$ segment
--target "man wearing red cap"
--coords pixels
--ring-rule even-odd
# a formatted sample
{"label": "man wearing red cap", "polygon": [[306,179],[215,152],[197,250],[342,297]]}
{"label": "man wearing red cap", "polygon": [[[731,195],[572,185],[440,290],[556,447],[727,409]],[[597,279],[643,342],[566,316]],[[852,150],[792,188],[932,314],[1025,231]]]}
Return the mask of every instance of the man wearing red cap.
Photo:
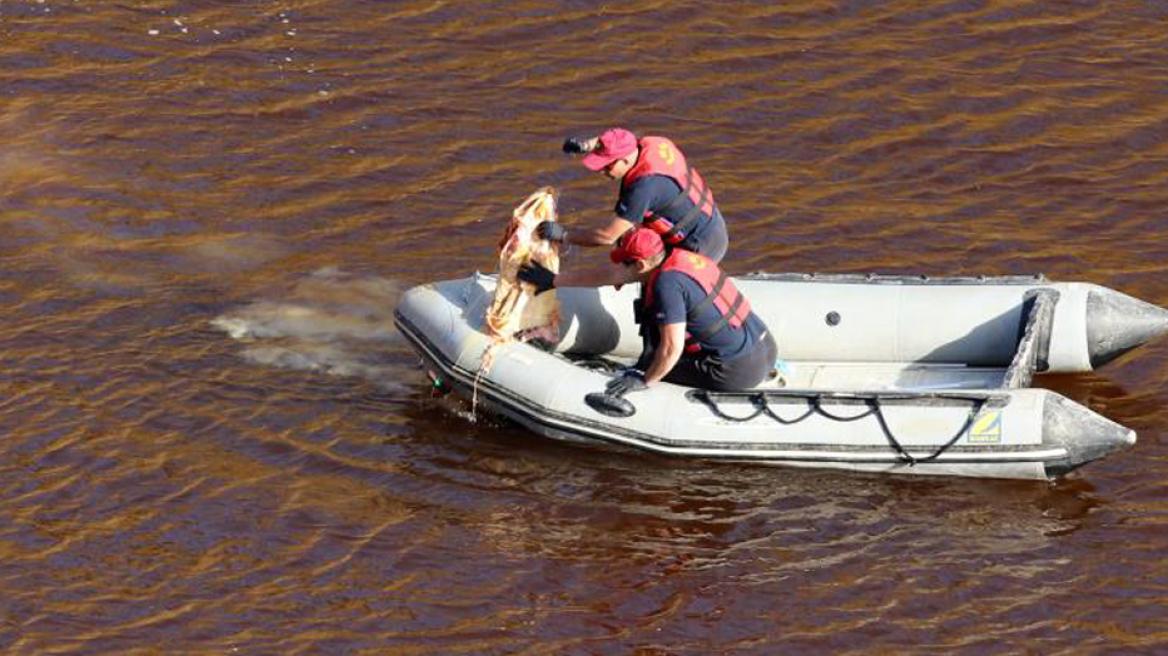
{"label": "man wearing red cap", "polygon": [[620,182],[620,193],[613,219],[596,229],[567,229],[561,224],[546,221],[538,227],[538,234],[545,239],[586,246],[608,246],[636,225],[644,225],[659,234],[669,250],[680,248],[704,255],[715,262],[721,261],[727,249],[728,237],[724,220],[706,183],[671,140],[663,137],[647,136],[639,138],[625,128],[610,128],[596,138],[583,141],[572,139],[565,140],[564,151],[571,153],[587,153],[583,159],[584,166]]}
{"label": "man wearing red cap", "polygon": [[[634,368],[609,382],[606,391],[617,396],[644,388],[660,380],[688,386],[719,391],[745,390],[755,387],[767,378],[776,361],[777,349],[772,335],[728,276],[708,257],[682,249],[667,250],[659,234],[650,228],[641,227],[624,234],[610,253],[610,259],[627,270],[630,278],[641,281],[643,291],[636,310],[644,344],[643,352]],[[538,294],[555,286],[555,275],[541,267],[529,266],[520,270],[519,278],[535,284]]]}

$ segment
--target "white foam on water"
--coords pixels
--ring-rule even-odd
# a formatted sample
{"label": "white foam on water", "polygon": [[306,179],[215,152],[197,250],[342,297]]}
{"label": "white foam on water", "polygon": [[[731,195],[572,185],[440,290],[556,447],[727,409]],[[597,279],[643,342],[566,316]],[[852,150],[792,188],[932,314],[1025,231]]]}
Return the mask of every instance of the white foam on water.
{"label": "white foam on water", "polygon": [[393,311],[401,294],[401,286],[393,280],[376,277],[358,277],[330,268],[320,270],[298,283],[283,300],[262,299],[216,318],[210,323],[235,339],[249,344],[241,354],[248,361],[261,365],[323,372],[329,375],[360,377],[387,388],[401,387],[392,379],[400,376],[400,365],[395,366],[388,361],[389,352],[399,343],[399,335],[393,324]]}

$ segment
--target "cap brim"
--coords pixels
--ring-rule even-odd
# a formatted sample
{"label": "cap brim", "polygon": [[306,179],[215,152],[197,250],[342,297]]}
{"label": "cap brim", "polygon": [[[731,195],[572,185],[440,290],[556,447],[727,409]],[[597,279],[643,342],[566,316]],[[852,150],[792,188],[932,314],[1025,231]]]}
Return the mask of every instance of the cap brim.
{"label": "cap brim", "polygon": [[587,168],[594,171],[598,171],[604,168],[614,161],[621,158],[619,156],[603,155],[592,153],[585,156],[582,160],[582,164]]}
{"label": "cap brim", "polygon": [[621,247],[617,247],[610,251],[609,256],[611,261],[615,264],[622,264],[626,258],[626,254],[625,250]]}

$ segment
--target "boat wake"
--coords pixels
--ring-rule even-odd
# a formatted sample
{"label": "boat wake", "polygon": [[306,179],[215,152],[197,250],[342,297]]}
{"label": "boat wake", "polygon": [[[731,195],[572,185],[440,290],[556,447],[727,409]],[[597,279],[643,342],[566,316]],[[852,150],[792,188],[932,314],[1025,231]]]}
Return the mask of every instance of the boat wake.
{"label": "boat wake", "polygon": [[317,371],[336,376],[354,376],[369,380],[384,388],[397,388],[397,384],[390,381],[400,377],[390,359],[392,345],[400,344],[397,330],[393,324],[393,310],[401,294],[399,285],[393,280],[376,277],[357,277],[332,268],[317,271],[298,283],[284,299],[259,301],[213,319],[212,325],[248,345],[242,354],[247,361],[263,365]]}

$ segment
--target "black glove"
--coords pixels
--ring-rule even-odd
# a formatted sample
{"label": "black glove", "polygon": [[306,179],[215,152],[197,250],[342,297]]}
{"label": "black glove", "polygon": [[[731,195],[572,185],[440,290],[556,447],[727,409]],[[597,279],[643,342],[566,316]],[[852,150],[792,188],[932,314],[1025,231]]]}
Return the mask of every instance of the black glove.
{"label": "black glove", "polygon": [[566,240],[568,229],[559,223],[551,221],[544,221],[537,225],[536,230],[537,236],[548,241],[562,243]]}
{"label": "black glove", "polygon": [[522,281],[527,282],[535,286],[537,295],[555,287],[555,282],[556,274],[551,271],[541,264],[533,261],[529,263],[521,266],[517,273],[517,278]]}
{"label": "black glove", "polygon": [[630,392],[646,389],[647,385],[642,374],[635,371],[627,371],[620,376],[612,379],[606,385],[606,392],[613,396],[621,397]]}
{"label": "black glove", "polygon": [[578,154],[587,152],[584,146],[584,142],[579,139],[573,137],[565,140],[563,144],[563,152],[566,154]]}

